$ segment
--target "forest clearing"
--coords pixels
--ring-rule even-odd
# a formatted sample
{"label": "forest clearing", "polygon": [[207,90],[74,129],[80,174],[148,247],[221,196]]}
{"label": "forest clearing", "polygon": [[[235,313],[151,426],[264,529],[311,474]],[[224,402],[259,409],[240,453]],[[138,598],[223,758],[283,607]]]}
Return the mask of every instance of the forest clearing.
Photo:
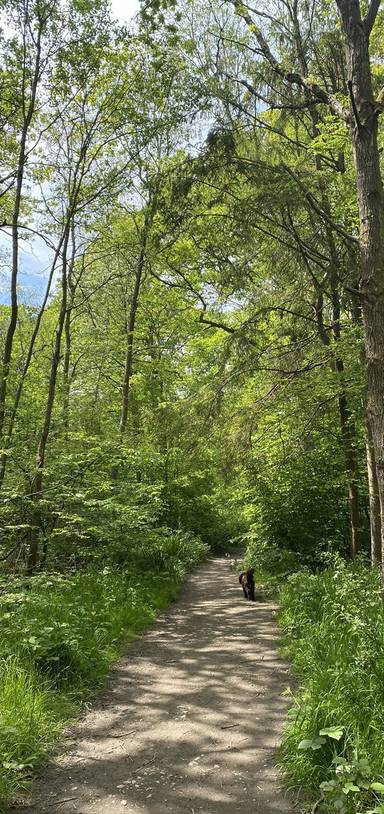
{"label": "forest clearing", "polygon": [[[135,814],[229,814],[241,808],[273,814],[384,814],[384,209],[383,205],[384,11],[379,0],[126,0],[0,0],[0,811],[107,812],[120,805]],[[131,731],[121,724],[120,714],[135,721]]]}

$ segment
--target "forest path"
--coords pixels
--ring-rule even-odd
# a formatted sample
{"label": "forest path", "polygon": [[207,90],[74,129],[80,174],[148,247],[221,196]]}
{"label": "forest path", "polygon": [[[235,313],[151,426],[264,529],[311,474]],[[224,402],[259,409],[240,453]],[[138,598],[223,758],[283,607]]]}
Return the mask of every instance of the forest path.
{"label": "forest path", "polygon": [[33,803],[22,809],[23,813],[94,814],[227,814],[243,811],[271,814],[292,812],[292,804],[279,786],[275,765],[275,749],[285,721],[289,701],[281,695],[288,682],[287,667],[278,655],[273,603],[243,601],[236,573],[229,568],[228,560],[216,558],[209,561],[195,570],[185,585],[180,599],[165,612],[143,636],[129,647],[127,655],[112,669],[108,686],[87,715],[73,727],[64,749],[33,788]]}

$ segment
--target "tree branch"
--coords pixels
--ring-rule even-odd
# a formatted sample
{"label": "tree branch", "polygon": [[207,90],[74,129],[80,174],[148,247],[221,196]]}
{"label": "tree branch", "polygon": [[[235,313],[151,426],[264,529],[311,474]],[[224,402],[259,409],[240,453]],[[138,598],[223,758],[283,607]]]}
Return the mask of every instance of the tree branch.
{"label": "tree branch", "polygon": [[289,103],[278,104],[259,93],[252,85],[245,80],[234,77],[227,73],[223,73],[226,78],[241,85],[248,90],[250,94],[273,110],[306,110],[310,107],[321,103],[321,100],[317,98],[297,104]]}
{"label": "tree branch", "polygon": [[371,0],[366,17],[363,20],[363,25],[367,35],[369,37],[376,20],[377,15],[379,10],[381,0]]}
{"label": "tree branch", "polygon": [[329,216],[316,200],[314,196],[309,192],[296,174],[291,168],[284,164],[280,165],[291,177],[297,184],[303,193],[305,198],[317,214],[335,231],[346,240],[354,245],[354,246],[359,245],[358,239],[344,230],[343,227],[338,224],[333,220]]}
{"label": "tree branch", "polygon": [[15,546],[13,546],[11,550],[4,556],[0,557],[0,562],[3,562],[9,558],[16,550],[20,548],[24,545],[24,541],[18,541]]}
{"label": "tree branch", "polygon": [[223,330],[227,333],[234,334],[236,331],[236,329],[223,323],[212,320],[204,316],[204,312],[200,312],[199,321],[200,323],[207,324],[208,326]]}
{"label": "tree branch", "polygon": [[353,113],[356,125],[359,132],[361,131],[362,127],[354,96],[353,89],[353,85],[350,79],[347,84]]}
{"label": "tree branch", "polygon": [[[335,115],[347,123],[350,123],[350,111],[344,107],[338,99],[330,95],[322,88],[318,84],[296,72],[291,72],[284,69],[276,59],[271,50],[259,27],[254,22],[252,18],[243,5],[240,0],[232,0],[236,12],[245,22],[256,39],[262,54],[275,72],[284,80],[303,89],[311,94],[314,99],[328,106]],[[379,0],[372,0],[373,3]]]}

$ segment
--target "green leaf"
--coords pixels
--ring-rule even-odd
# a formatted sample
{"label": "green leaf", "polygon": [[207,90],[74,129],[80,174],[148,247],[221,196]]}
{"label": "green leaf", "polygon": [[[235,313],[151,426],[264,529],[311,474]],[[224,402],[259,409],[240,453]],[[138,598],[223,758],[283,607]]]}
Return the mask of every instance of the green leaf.
{"label": "green leaf", "polygon": [[373,782],[370,787],[371,787],[371,789],[382,794],[384,794],[384,784],[380,782]]}
{"label": "green leaf", "polygon": [[343,735],[346,728],[342,727],[331,727],[329,728],[321,729],[319,734],[322,736],[326,736],[337,741],[339,741]]}
{"label": "green leaf", "polygon": [[332,781],[325,781],[320,784],[320,789],[325,792],[332,791],[336,788],[338,784],[335,780],[330,780]]}
{"label": "green leaf", "polygon": [[306,750],[312,747],[312,740],[308,739],[304,739],[299,743],[298,748],[300,750]]}
{"label": "green leaf", "polygon": [[340,798],[339,798],[334,801],[334,807],[337,811],[341,812],[345,812],[346,811],[344,801]]}
{"label": "green leaf", "polygon": [[343,793],[347,795],[350,791],[355,792],[359,792],[360,790],[359,786],[358,786],[351,782],[347,782],[343,787]]}
{"label": "green leaf", "polygon": [[322,745],[326,743],[325,738],[317,736],[312,739],[305,739],[300,742],[297,749],[304,750],[310,749],[315,750],[320,749]]}

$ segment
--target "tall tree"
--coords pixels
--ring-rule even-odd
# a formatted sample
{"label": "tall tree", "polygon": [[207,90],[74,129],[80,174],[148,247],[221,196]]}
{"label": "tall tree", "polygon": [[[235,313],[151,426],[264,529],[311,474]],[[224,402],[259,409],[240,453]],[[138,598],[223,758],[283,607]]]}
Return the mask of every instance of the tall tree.
{"label": "tall tree", "polygon": [[23,201],[23,191],[27,164],[33,150],[32,142],[40,139],[42,125],[38,126],[36,122],[36,113],[39,89],[48,76],[51,66],[58,20],[57,4],[48,0],[37,0],[31,3],[26,0],[19,0],[15,3],[6,3],[4,11],[9,17],[9,37],[3,39],[3,61],[6,67],[5,71],[8,75],[7,90],[10,94],[10,79],[16,86],[12,91],[15,101],[12,122],[8,120],[7,131],[8,140],[11,141],[11,130],[15,145],[12,157],[14,162],[4,174],[2,195],[12,199],[11,210],[11,251],[12,255],[10,277],[10,317],[2,353],[0,380],[0,438],[2,438],[6,406],[7,393],[14,339],[18,317],[18,291],[20,224]]}

